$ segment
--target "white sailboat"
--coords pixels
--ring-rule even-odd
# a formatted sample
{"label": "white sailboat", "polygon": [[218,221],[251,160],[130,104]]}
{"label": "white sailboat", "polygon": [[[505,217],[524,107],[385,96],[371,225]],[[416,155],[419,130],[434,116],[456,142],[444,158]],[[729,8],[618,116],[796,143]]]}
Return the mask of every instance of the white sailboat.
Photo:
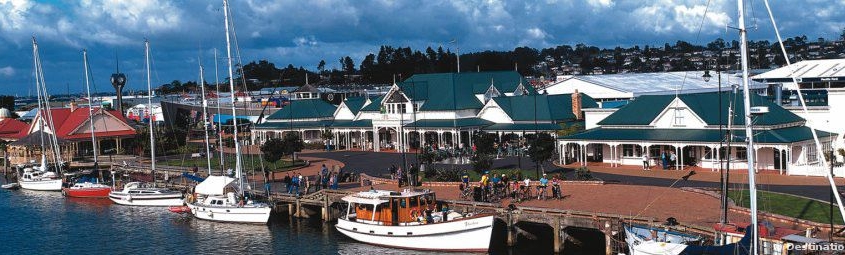
{"label": "white sailboat", "polygon": [[[119,191],[115,190],[109,193],[109,199],[118,204],[136,206],[176,206],[183,205],[183,196],[182,192],[177,191],[165,188],[159,188],[155,186],[155,176],[156,164],[154,130],[154,121],[150,118],[150,127],[151,169],[154,182],[150,184],[135,182],[128,183]],[[151,100],[153,91],[151,85],[149,41],[145,41],[145,51],[148,92],[148,104],[150,107],[150,113],[152,116],[152,104]]]}
{"label": "white sailboat", "polygon": [[[237,136],[238,132],[238,122],[233,93],[233,101],[231,107],[233,119],[235,153],[236,157],[235,161],[236,179],[224,176],[210,176],[195,187],[195,201],[190,201],[187,205],[194,217],[205,220],[239,223],[267,224],[272,210],[269,205],[252,201],[245,198],[244,177],[242,170],[241,151]],[[229,8],[228,1],[224,0],[223,4],[226,33],[229,77],[233,77],[232,58],[230,36]],[[234,78],[229,78],[230,91],[235,91]]]}
{"label": "white sailboat", "polygon": [[[701,246],[692,244],[693,240],[684,238],[682,234],[665,231],[661,232],[652,230],[643,232],[634,226],[626,226],[626,240],[631,255],[666,255],[689,254],[773,254],[771,250],[761,249],[761,233],[765,235],[768,227],[758,221],[757,196],[755,174],[755,150],[747,149],[748,180],[750,199],[750,225],[744,228],[744,236],[739,242],[720,246]],[[744,110],[745,133],[747,148],[755,148],[754,143],[752,126],[753,122],[752,117],[753,113],[764,113],[769,110],[764,107],[752,107],[749,86],[749,72],[747,51],[747,34],[744,15],[745,9],[743,0],[737,0],[738,12],[741,63]],[[788,56],[783,45],[769,7],[768,0],[764,0],[783,51],[783,56]],[[845,212],[838,192],[834,192],[840,212],[845,216]],[[814,141],[818,151],[823,151],[815,131],[811,128]],[[806,114],[807,109],[798,85],[793,78],[799,91],[799,98]],[[832,189],[836,190],[835,183],[829,173],[828,178]],[[820,152],[817,159],[824,165],[825,160]],[[787,65],[791,64],[787,58]],[[778,253],[783,252],[777,249]]]}
{"label": "white sailboat", "polygon": [[[41,159],[40,166],[31,166],[24,169],[21,177],[18,182],[21,188],[30,190],[47,191],[61,191],[63,182],[56,172],[50,171],[50,166],[47,159],[48,145],[52,153],[55,168],[59,169],[63,163],[58,144],[58,140],[55,136],[55,129],[53,123],[49,102],[49,96],[47,93],[41,66],[41,61],[38,49],[38,45],[34,36],[32,39],[36,88],[38,92],[38,102],[39,116],[38,120],[39,131],[41,135]],[[45,132],[49,124],[50,133]],[[44,136],[50,134],[46,141]]]}

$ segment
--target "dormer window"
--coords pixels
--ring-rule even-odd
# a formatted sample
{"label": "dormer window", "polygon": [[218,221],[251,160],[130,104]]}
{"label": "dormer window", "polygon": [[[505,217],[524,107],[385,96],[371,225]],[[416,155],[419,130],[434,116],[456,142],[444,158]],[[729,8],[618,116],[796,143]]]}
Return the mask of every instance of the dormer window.
{"label": "dormer window", "polygon": [[500,93],[492,83],[491,84],[487,91],[485,92],[484,97],[484,103],[486,103],[490,100],[495,97],[499,97],[500,95]]}
{"label": "dormer window", "polygon": [[528,93],[527,89],[526,89],[522,83],[519,83],[519,84],[515,90],[514,93],[515,96],[518,96],[527,95]]}

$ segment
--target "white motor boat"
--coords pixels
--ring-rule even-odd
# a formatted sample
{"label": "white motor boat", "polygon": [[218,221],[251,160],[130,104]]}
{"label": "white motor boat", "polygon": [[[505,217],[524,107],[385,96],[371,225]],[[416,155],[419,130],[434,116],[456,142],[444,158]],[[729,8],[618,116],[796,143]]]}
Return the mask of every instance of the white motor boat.
{"label": "white motor boat", "polygon": [[181,192],[165,188],[160,188],[148,186],[143,183],[137,182],[133,182],[125,184],[122,190],[109,192],[108,198],[117,204],[135,206],[160,206],[164,207],[169,206],[178,206],[183,205],[183,196]]}
{"label": "white motor boat", "polygon": [[24,189],[32,190],[45,191],[62,191],[62,180],[53,172],[39,170],[31,168],[25,168],[22,176],[19,180],[20,187]]}
{"label": "white motor boat", "polygon": [[268,222],[271,212],[271,207],[263,203],[257,203],[251,200],[236,197],[235,193],[236,189],[235,183],[237,179],[224,176],[210,176],[195,187],[195,198],[186,205],[190,208],[191,214],[200,219],[214,221],[238,223],[246,223],[265,224]]}
{"label": "white motor boat", "polygon": [[411,191],[395,192],[380,190],[371,190],[348,195],[342,199],[350,204],[346,215],[338,219],[336,229],[347,236],[361,242],[382,246],[397,248],[418,250],[487,252],[489,249],[494,219],[493,214],[468,214],[464,215],[450,210],[434,210],[437,206],[435,194],[427,191]]}

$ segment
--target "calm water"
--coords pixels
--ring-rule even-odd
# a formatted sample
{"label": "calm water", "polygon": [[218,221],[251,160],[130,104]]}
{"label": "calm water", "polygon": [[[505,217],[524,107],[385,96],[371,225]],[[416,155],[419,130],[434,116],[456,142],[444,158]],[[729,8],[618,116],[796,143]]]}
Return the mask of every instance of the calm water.
{"label": "calm water", "polygon": [[[0,254],[356,254],[437,254],[386,248],[359,243],[342,235],[333,228],[334,223],[324,223],[319,220],[302,220],[291,218],[286,215],[273,215],[268,225],[252,225],[220,223],[197,220],[189,216],[172,213],[165,208],[146,208],[115,205],[108,199],[88,199],[66,198],[58,192],[43,192],[23,190],[12,191],[0,189]],[[503,233],[494,235],[493,254],[547,254],[551,249],[539,249],[534,245],[521,245],[514,251],[504,247]],[[504,232],[497,226],[496,232]],[[0,183],[7,183],[1,177]]]}

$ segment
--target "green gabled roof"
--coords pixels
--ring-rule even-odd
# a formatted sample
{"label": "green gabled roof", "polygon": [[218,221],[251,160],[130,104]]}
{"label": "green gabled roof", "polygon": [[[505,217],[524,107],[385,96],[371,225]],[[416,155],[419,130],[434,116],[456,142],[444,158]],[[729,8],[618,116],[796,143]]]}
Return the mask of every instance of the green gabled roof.
{"label": "green gabled roof", "polygon": [[[532,95],[504,97],[496,97],[492,99],[514,121],[561,121],[575,119],[575,115],[572,113],[571,94],[553,95],[541,95],[532,94]],[[584,94],[581,94],[582,101],[581,108],[597,108],[598,106],[594,99]]]}
{"label": "green gabled roof", "polygon": [[521,82],[531,95],[537,92],[517,72],[507,71],[490,72],[446,73],[424,74],[418,74],[411,77],[398,84],[406,96],[416,101],[426,101],[420,108],[420,111],[440,111],[458,109],[478,109],[484,106],[478,99],[475,94],[484,94],[492,83],[501,93],[513,92]]}
{"label": "green gabled roof", "polygon": [[382,100],[383,100],[385,95],[382,95],[375,98],[371,99],[371,103],[367,105],[360,109],[360,111],[376,111],[376,112],[380,111],[380,104]]}
{"label": "green gabled roof", "polygon": [[343,103],[349,108],[353,115],[356,115],[362,108],[366,101],[366,97],[349,97],[345,99]]}
{"label": "green gabled roof", "polygon": [[255,125],[254,129],[278,129],[276,130],[293,129],[305,128],[312,129],[322,129],[326,128],[331,127],[333,121],[329,120],[324,120],[322,121],[289,121],[267,122]]}
{"label": "green gabled roof", "polygon": [[529,130],[548,131],[561,130],[562,128],[560,124],[550,123],[539,123],[535,124],[531,123],[516,123],[512,124],[508,123],[499,123],[484,127],[483,130],[494,131],[524,131]]}
{"label": "green gabled roof", "polygon": [[412,128],[416,127],[420,128],[443,127],[449,128],[454,127],[478,127],[487,126],[493,124],[492,122],[483,119],[477,118],[464,118],[460,119],[453,120],[449,119],[426,119],[418,120],[414,122],[404,125],[405,128]]}
{"label": "green gabled roof", "polygon": [[[606,128],[595,128],[579,133],[558,138],[562,140],[597,140],[620,141],[631,141],[635,142],[646,141],[709,142],[715,143],[720,141],[725,131],[721,131],[716,129],[628,129]],[[803,141],[813,140],[810,128],[805,126],[798,126],[787,128],[768,130],[754,130],[754,137],[755,142],[767,144],[774,144],[791,143]],[[740,130],[734,130],[734,142],[741,143],[744,141],[744,131]],[[835,136],[836,134],[817,130],[818,137],[824,137]]]}
{"label": "green gabled roof", "polygon": [[[727,91],[721,93],[721,107],[719,101],[720,93],[716,92],[677,95],[693,112],[709,125],[718,125],[720,121],[719,115],[721,111],[721,123],[728,124],[727,111],[732,99],[734,103],[735,113],[733,125],[744,125],[744,104],[741,92],[736,94]],[[598,123],[600,125],[649,125],[674,99],[676,95],[644,95],[638,97]],[[756,94],[752,94],[751,101],[753,106],[768,106],[770,112],[754,117],[754,125],[777,125],[805,121],[801,117],[775,104]]]}
{"label": "green gabled roof", "polygon": [[372,120],[367,119],[369,120],[360,120],[356,121],[348,120],[335,120],[331,125],[332,127],[345,128],[359,128],[372,127]]}
{"label": "green gabled roof", "polygon": [[320,99],[306,99],[304,100],[294,100],[290,101],[290,104],[272,114],[268,118],[268,120],[302,119],[323,118],[332,117],[337,107]]}

